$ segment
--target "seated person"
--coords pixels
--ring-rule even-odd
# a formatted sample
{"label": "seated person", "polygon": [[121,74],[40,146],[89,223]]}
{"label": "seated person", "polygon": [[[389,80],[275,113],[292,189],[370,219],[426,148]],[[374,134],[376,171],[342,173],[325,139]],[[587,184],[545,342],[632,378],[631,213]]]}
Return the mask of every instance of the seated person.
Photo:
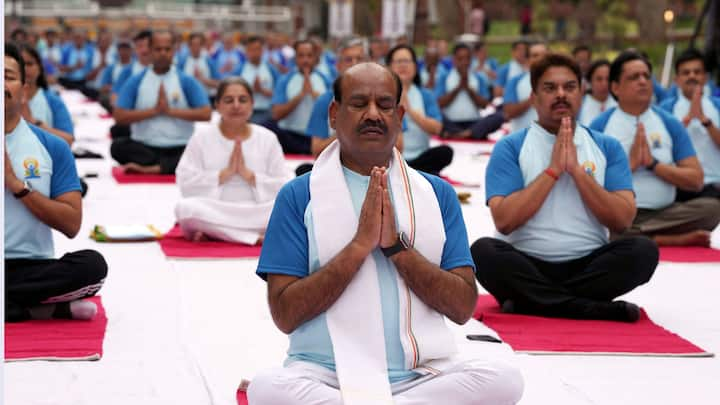
{"label": "seated person", "polygon": [[[525,72],[509,80],[504,90],[504,101],[503,110],[505,119],[510,121],[511,132],[515,132],[528,127],[537,119],[537,114],[533,107],[530,95],[532,91],[529,72]],[[532,43],[528,47],[528,63],[530,67],[536,61],[542,58],[548,51],[547,46],[543,43]]]}
{"label": "seated person", "polygon": [[[278,329],[291,336],[286,367],[261,373],[251,381],[247,393],[250,404],[418,404],[441,398],[449,404],[514,404],[520,399],[523,382],[518,370],[501,362],[468,358],[459,355],[444,317],[461,324],[469,320],[478,297],[461,209],[452,187],[437,178],[408,168],[393,146],[401,130],[404,109],[400,104],[402,86],[396,76],[377,63],[363,63],[346,70],[334,83],[334,100],[330,108],[330,124],[337,132],[337,140],[323,153],[312,172],[292,180],[281,189],[273,209],[256,274],[266,280],[270,310]],[[400,327],[412,323],[413,331]],[[412,187],[411,195],[402,184]]]}
{"label": "seated person", "polygon": [[430,136],[442,132],[442,119],[438,105],[432,93],[428,90],[421,87],[420,78],[417,72],[417,62],[414,50],[409,45],[398,45],[391,49],[386,56],[386,64],[400,79],[403,87],[402,91],[401,102],[405,112],[405,120],[407,127],[403,129],[403,156],[411,167],[417,170],[436,175],[451,163],[453,155],[453,149],[446,145],[430,147]]}
{"label": "seated person", "polygon": [[203,50],[205,45],[205,37],[202,33],[197,32],[190,34],[189,43],[189,51],[188,55],[180,60],[178,64],[178,69],[187,75],[193,77],[203,85],[210,96],[214,98],[220,75],[213,60],[209,57],[203,54]]}
{"label": "seated person", "polygon": [[131,136],[114,139],[111,148],[111,156],[128,170],[141,173],[172,174],[194,129],[194,121],[210,121],[211,111],[207,94],[200,83],[195,79],[179,71],[171,64],[173,55],[173,34],[163,31],[158,31],[152,34],[151,46],[152,52],[152,67],[129,79],[122,89],[116,106],[113,111],[114,118],[120,124],[131,125]]}
{"label": "seated person", "polygon": [[592,59],[592,50],[589,46],[585,45],[577,45],[571,52],[572,56],[579,66],[580,67],[583,79],[583,84],[587,84],[586,80],[589,81],[587,78],[591,76],[590,71]]}
{"label": "seated person", "polygon": [[538,113],[538,120],[525,129],[505,137],[496,144],[486,171],[486,196],[496,228],[503,235],[502,239],[480,238],[471,248],[479,283],[494,296],[505,312],[583,319],[597,319],[633,322],[639,319],[640,309],[634,304],[614,299],[649,281],[658,262],[658,247],[647,237],[632,237],[608,242],[608,229],[617,232],[629,227],[636,211],[630,169],[620,143],[613,138],[578,125],[573,121],[581,102],[581,72],[576,62],[566,55],[548,54],[531,66],[532,102]]}
{"label": "seated person", "polygon": [[273,96],[273,90],[279,78],[279,72],[268,62],[263,60],[263,55],[264,39],[259,36],[250,36],[246,42],[245,50],[247,59],[238,69],[237,75],[243,78],[252,85],[254,102],[253,105],[254,110],[250,120],[252,123],[263,125],[271,119],[271,99]]}
{"label": "seated person", "polygon": [[235,33],[231,32],[228,32],[223,35],[222,43],[222,47],[212,56],[221,78],[232,76],[234,73],[244,60],[244,57],[236,45],[235,40]]}
{"label": "seated person", "polygon": [[221,122],[202,132],[196,132],[190,140],[177,167],[177,179],[183,198],[176,206],[175,211],[178,223],[188,239],[199,240],[210,238],[253,245],[261,242],[270,216],[275,197],[281,186],[290,179],[280,145],[272,132],[265,128],[248,122],[253,110],[253,95],[249,84],[241,78],[231,77],[222,80],[217,90],[216,107],[221,116]]}
{"label": "seated person", "polygon": [[497,79],[497,72],[498,68],[496,59],[488,56],[487,48],[484,42],[480,41],[473,46],[473,56],[470,69],[484,76],[488,84],[493,85],[495,80]]}
{"label": "seated person", "polygon": [[118,60],[109,65],[102,71],[100,79],[100,103],[108,112],[112,113],[112,88],[118,80],[122,72],[131,65],[133,56],[132,46],[131,43],[125,40],[120,40],[117,45]]}
{"label": "seated person", "polygon": [[315,46],[310,40],[301,40],[295,43],[296,59],[296,69],[281,77],[275,87],[271,102],[271,113],[273,121],[268,126],[277,136],[283,148],[284,153],[291,154],[304,154],[309,155],[311,151],[311,140],[306,131],[314,104],[318,97],[329,89],[330,85],[325,76],[314,70],[318,59]]}
{"label": "seated person", "polygon": [[432,47],[425,48],[424,58],[422,66],[419,70],[420,80],[423,87],[433,91],[436,85],[437,78],[445,74],[446,70],[444,66],[440,64],[438,52],[436,48]]}
{"label": "seated person", "polygon": [[445,75],[438,78],[435,91],[439,106],[443,109],[443,137],[450,138],[454,137],[461,138],[486,139],[489,134],[500,128],[504,120],[502,112],[496,112],[481,119],[479,111],[488,105],[490,96],[489,84],[484,76],[471,69],[471,49],[467,45],[460,43],[453,50],[453,68]]}
{"label": "seated person", "polygon": [[605,111],[617,105],[615,99],[610,95],[608,78],[609,74],[610,62],[605,59],[601,59],[592,63],[588,70],[586,80],[590,87],[589,91],[583,98],[582,106],[577,121],[582,125],[588,126],[596,118]]}
{"label": "seated person", "polygon": [[633,175],[633,184],[637,200],[638,211],[631,228],[617,236],[638,235],[650,236],[660,245],[690,245],[709,246],[711,231],[720,223],[720,200],[708,197],[697,198],[681,203],[675,203],[677,189],[699,192],[703,187],[703,172],[688,134],[680,121],[664,110],[651,105],[652,94],[651,65],[641,54],[631,51],[624,51],[612,62],[609,73],[610,89],[619,105],[603,113],[591,124],[591,128],[605,133],[619,140],[627,155]]}
{"label": "seated person", "polygon": [[22,116],[25,79],[23,58],[15,45],[6,43],[4,64],[5,78],[5,192],[4,200],[5,208],[5,321],[20,321],[30,319],[60,318],[89,320],[95,316],[97,309],[94,303],[82,299],[96,294],[102,285],[107,273],[107,264],[99,252],[84,250],[65,254],[59,259],[54,259],[52,228],[71,238],[80,230],[82,210],[81,189],[72,154],[67,143],[42,129],[27,123]]}
{"label": "seated person", "polygon": [[24,63],[26,83],[25,90],[25,101],[21,112],[25,121],[50,133],[62,139],[70,145],[74,142],[73,127],[72,119],[68,110],[61,98],[48,88],[41,59],[37,51],[29,45],[21,44],[17,46],[21,53]]}
{"label": "seated person", "polygon": [[704,186],[701,192],[678,190],[676,201],[686,201],[699,197],[711,197],[720,198],[720,99],[711,96],[707,91],[706,83],[708,75],[702,52],[693,49],[689,49],[681,54],[675,62],[676,80],[679,90],[679,96],[671,98],[663,102],[660,107],[670,112],[683,123],[687,130],[696,152],[704,174]]}
{"label": "seated person", "polygon": [[60,65],[57,67],[61,74],[59,78],[59,83],[64,87],[68,89],[76,89],[82,91],[86,91],[86,80],[87,76],[92,69],[94,50],[93,46],[86,39],[86,32],[79,30],[72,31],[72,43],[68,44],[63,50]]}
{"label": "seated person", "polygon": [[[117,103],[118,96],[123,86],[131,77],[141,73],[152,63],[152,55],[150,47],[150,43],[152,36],[152,32],[148,30],[143,30],[137,34],[133,39],[135,58],[130,65],[125,67],[113,83],[110,96],[110,104],[113,109]],[[116,122],[110,129],[112,139],[115,139],[130,136],[130,125],[120,124]]]}
{"label": "seated person", "polygon": [[497,71],[497,76],[493,90],[495,97],[503,97],[505,88],[511,79],[524,73],[527,71],[528,48],[529,44],[527,40],[521,39],[513,42],[511,46],[511,60],[507,63],[499,67]]}

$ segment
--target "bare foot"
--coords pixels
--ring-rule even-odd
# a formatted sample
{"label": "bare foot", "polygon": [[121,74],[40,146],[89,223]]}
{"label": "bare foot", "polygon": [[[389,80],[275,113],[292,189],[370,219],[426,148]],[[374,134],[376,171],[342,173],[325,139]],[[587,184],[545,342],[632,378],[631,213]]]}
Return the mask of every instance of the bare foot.
{"label": "bare foot", "polygon": [[208,241],[209,239],[205,234],[199,231],[198,231],[193,234],[192,239],[193,242],[199,242]]}
{"label": "bare foot", "polygon": [[455,134],[455,137],[462,139],[470,139],[472,135],[472,131],[470,130],[465,130]]}
{"label": "bare foot", "polygon": [[698,246],[709,247],[711,240],[711,232],[704,230],[696,230],[688,233],[673,235],[658,235],[653,238],[659,246]]}
{"label": "bare foot", "polygon": [[264,240],[264,235],[260,235],[262,236],[259,236],[257,241],[256,244],[257,246],[262,245],[262,244]]}
{"label": "bare foot", "polygon": [[143,166],[133,162],[131,162],[122,166],[125,172],[128,173],[151,174],[160,174],[161,170],[160,165]]}

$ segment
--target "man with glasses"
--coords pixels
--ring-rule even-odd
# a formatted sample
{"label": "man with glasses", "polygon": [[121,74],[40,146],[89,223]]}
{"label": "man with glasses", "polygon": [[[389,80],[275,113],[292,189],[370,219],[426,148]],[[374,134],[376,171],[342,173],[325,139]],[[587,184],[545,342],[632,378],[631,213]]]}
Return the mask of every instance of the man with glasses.
{"label": "man with glasses", "polygon": [[582,100],[580,67],[566,55],[548,54],[532,65],[530,74],[532,87],[531,101],[538,114],[538,120],[529,127],[503,138],[495,147],[486,172],[486,197],[496,227],[503,239],[481,238],[471,246],[478,282],[501,303],[503,312],[584,319],[596,319],[635,322],[640,318],[640,309],[634,304],[614,299],[649,281],[658,262],[658,249],[652,241],[643,237],[632,237],[609,242],[608,230],[619,232],[630,226],[635,215],[635,200],[630,169],[621,145],[617,140],[576,124],[575,119]]}
{"label": "man with glasses", "polygon": [[685,202],[675,202],[677,189],[699,192],[703,187],[703,172],[687,131],[681,122],[666,111],[651,105],[652,94],[651,65],[641,54],[633,51],[624,51],[611,64],[609,76],[610,88],[619,105],[603,113],[591,124],[591,128],[606,133],[620,141],[629,160],[637,202],[638,211],[630,229],[617,231],[623,236],[634,235],[644,235],[652,237],[658,245],[688,245],[709,246],[711,233],[720,221],[720,202],[717,198],[705,197],[695,198]]}

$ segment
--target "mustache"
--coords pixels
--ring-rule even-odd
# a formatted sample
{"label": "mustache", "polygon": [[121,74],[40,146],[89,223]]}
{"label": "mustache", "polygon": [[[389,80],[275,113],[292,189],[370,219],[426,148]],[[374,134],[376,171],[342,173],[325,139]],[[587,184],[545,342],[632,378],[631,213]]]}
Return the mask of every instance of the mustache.
{"label": "mustache", "polygon": [[698,80],[694,79],[690,79],[685,83],[695,85],[701,84],[700,83]]}
{"label": "mustache", "polygon": [[383,122],[382,121],[378,121],[366,120],[356,127],[356,132],[359,133],[363,132],[365,129],[372,128],[378,128],[382,130],[383,134],[387,134],[388,130],[388,129],[387,125]]}
{"label": "mustache", "polygon": [[10,92],[6,90],[5,91],[5,97],[9,99],[12,99],[12,96]]}
{"label": "mustache", "polygon": [[554,108],[561,106],[568,108],[570,108],[570,106],[569,102],[566,101],[568,100],[560,99],[552,104],[551,107],[551,108],[555,109]]}

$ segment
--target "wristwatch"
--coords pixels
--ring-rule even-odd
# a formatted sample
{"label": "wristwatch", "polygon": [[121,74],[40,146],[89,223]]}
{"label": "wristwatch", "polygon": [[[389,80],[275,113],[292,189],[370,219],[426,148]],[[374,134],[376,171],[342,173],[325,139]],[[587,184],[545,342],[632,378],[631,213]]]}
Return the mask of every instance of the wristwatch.
{"label": "wristwatch", "polygon": [[16,199],[20,199],[24,197],[34,190],[33,189],[30,183],[27,180],[23,182],[23,186],[24,186],[22,190],[18,192],[13,194]]}
{"label": "wristwatch", "polygon": [[707,116],[705,119],[701,121],[701,124],[705,127],[707,128],[711,126],[712,124],[712,122],[709,117],[708,119]]}
{"label": "wristwatch", "polygon": [[653,160],[647,167],[646,165],[646,169],[652,172],[654,172],[655,168],[659,162],[657,159],[653,158]]}
{"label": "wristwatch", "polygon": [[389,247],[385,248],[380,248],[385,257],[390,257],[402,251],[407,250],[410,246],[406,236],[404,232],[398,232],[398,238],[395,244]]}
{"label": "wristwatch", "polygon": [[38,119],[34,123],[35,126],[40,127],[42,126],[43,123],[44,122]]}

